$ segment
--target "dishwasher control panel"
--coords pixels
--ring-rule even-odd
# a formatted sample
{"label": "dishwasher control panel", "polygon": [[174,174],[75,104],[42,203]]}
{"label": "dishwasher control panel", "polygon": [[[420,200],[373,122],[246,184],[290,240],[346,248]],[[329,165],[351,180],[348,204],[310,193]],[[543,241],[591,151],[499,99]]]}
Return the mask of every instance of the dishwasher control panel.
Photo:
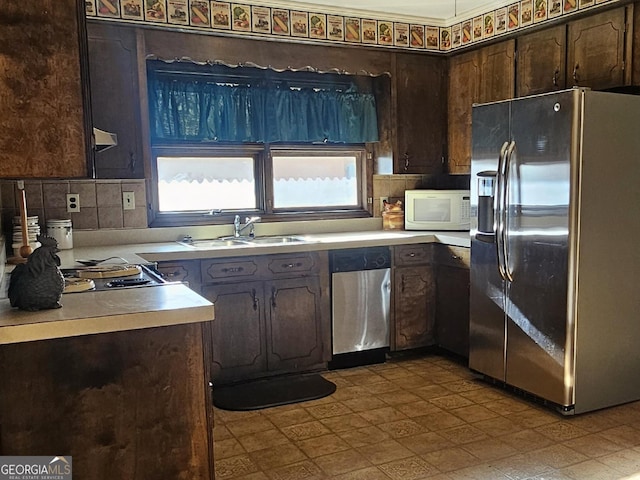
{"label": "dishwasher control panel", "polygon": [[384,246],[382,247],[372,247],[348,249],[336,250],[330,252],[330,268],[331,272],[343,272],[367,270],[390,268],[391,264],[391,254],[388,247]]}

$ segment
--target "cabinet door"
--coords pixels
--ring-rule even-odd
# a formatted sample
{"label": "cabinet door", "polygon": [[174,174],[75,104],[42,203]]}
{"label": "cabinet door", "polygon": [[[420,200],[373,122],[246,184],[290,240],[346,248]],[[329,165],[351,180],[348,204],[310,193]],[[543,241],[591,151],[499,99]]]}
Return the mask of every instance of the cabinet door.
{"label": "cabinet door", "polygon": [[472,104],[479,101],[480,87],[480,56],[478,51],[473,51],[451,57],[449,67],[448,106],[448,172],[454,174],[464,174],[470,172],[471,151],[471,113]]}
{"label": "cabinet door", "polygon": [[323,337],[321,317],[321,294],[320,281],[317,276],[303,278],[275,280],[266,283],[265,290],[265,300],[268,304],[267,308],[266,337],[267,341],[268,367],[270,371],[298,371],[323,362]]}
{"label": "cabinet door", "polygon": [[472,104],[477,103],[491,102],[511,98],[515,95],[515,40],[510,40],[452,57],[449,66],[448,135],[449,150],[448,163],[448,172],[454,174],[470,174],[471,152],[471,130]]}
{"label": "cabinet door", "polygon": [[86,50],[84,0],[43,0],[36,3],[26,3],[21,0],[2,0],[0,10],[0,110],[0,177],[26,178],[43,177],[87,177],[90,154],[89,141],[89,130],[87,78],[85,64]]}
{"label": "cabinet door", "polygon": [[517,96],[525,96],[558,90],[565,88],[566,40],[566,25],[557,26],[519,37],[517,41],[517,70],[516,77],[517,81],[516,92]]}
{"label": "cabinet door", "polygon": [[593,89],[602,89],[624,85],[625,81],[624,67],[625,63],[625,7],[621,7],[568,23],[567,84],[589,87]]}
{"label": "cabinet door", "polygon": [[399,267],[394,270],[394,306],[395,328],[395,350],[400,350],[434,345],[435,309],[435,276],[431,266],[425,265],[410,267]]}
{"label": "cabinet door", "polygon": [[497,44],[482,48],[480,51],[480,71],[481,81],[479,101],[482,103],[498,101],[513,98],[515,94],[515,40],[509,40]]}
{"label": "cabinet door", "polygon": [[396,54],[396,76],[395,85],[396,107],[396,120],[395,125],[397,144],[394,159],[394,173],[403,174],[442,173],[446,144],[446,124],[443,120],[446,116],[446,90],[445,77],[446,59],[413,54]]}
{"label": "cabinet door", "polygon": [[117,146],[95,154],[96,174],[97,178],[144,178],[142,155],[137,61],[135,29],[90,22],[87,27],[89,47],[89,58],[93,125],[97,128],[117,134],[118,142]]}
{"label": "cabinet door", "polygon": [[437,273],[436,336],[438,345],[445,349],[468,358],[469,342],[469,296],[470,292],[469,283],[469,269],[452,267],[447,265],[439,265]]}
{"label": "cabinet door", "polygon": [[262,282],[246,282],[215,285],[207,285],[202,288],[202,295],[215,304],[215,319],[212,330],[213,356],[212,376],[214,380],[222,383],[256,376],[267,370],[267,358],[264,340],[265,336],[264,295]]}

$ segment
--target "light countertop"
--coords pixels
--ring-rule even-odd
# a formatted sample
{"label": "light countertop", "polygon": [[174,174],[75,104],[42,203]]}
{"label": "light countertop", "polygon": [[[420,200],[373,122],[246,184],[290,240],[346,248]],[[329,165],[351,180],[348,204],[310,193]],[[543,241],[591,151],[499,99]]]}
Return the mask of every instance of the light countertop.
{"label": "light countertop", "polygon": [[11,307],[8,299],[0,300],[0,344],[5,344],[84,335],[208,321],[213,320],[214,316],[213,304],[182,284],[166,284],[161,286],[63,294],[61,301],[63,308],[32,312],[24,311]]}
{"label": "light countertop", "polygon": [[[355,232],[302,234],[306,241],[303,243],[240,245],[206,248],[199,248],[183,245],[177,242],[139,243],[91,246],[80,246],[70,250],[63,250],[58,253],[63,268],[78,266],[74,259],[99,259],[111,256],[120,256],[129,263],[137,263],[202,259],[269,254],[286,253],[387,245],[396,245],[422,243],[439,243],[456,246],[470,247],[470,232],[441,232],[373,230]],[[117,264],[121,260],[111,260]]]}

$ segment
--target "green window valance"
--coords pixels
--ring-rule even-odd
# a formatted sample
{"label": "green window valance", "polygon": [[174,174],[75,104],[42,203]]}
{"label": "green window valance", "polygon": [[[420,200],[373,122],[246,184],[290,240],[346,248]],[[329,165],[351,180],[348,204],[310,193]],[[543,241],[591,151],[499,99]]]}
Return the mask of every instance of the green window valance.
{"label": "green window valance", "polygon": [[378,135],[375,98],[373,94],[358,92],[354,86],[293,86],[288,82],[243,82],[212,80],[197,76],[176,74],[160,75],[150,72],[148,82],[152,140],[158,143],[185,142],[241,142],[264,143],[282,142],[293,143],[347,143],[352,144],[378,141]]}

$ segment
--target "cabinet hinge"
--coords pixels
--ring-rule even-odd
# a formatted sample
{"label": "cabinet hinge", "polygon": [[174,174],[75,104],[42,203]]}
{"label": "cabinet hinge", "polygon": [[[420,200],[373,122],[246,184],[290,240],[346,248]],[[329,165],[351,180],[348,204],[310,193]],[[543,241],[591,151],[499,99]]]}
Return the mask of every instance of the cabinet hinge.
{"label": "cabinet hinge", "polygon": [[367,152],[366,156],[367,160],[372,160],[373,158],[373,154],[371,152]]}

